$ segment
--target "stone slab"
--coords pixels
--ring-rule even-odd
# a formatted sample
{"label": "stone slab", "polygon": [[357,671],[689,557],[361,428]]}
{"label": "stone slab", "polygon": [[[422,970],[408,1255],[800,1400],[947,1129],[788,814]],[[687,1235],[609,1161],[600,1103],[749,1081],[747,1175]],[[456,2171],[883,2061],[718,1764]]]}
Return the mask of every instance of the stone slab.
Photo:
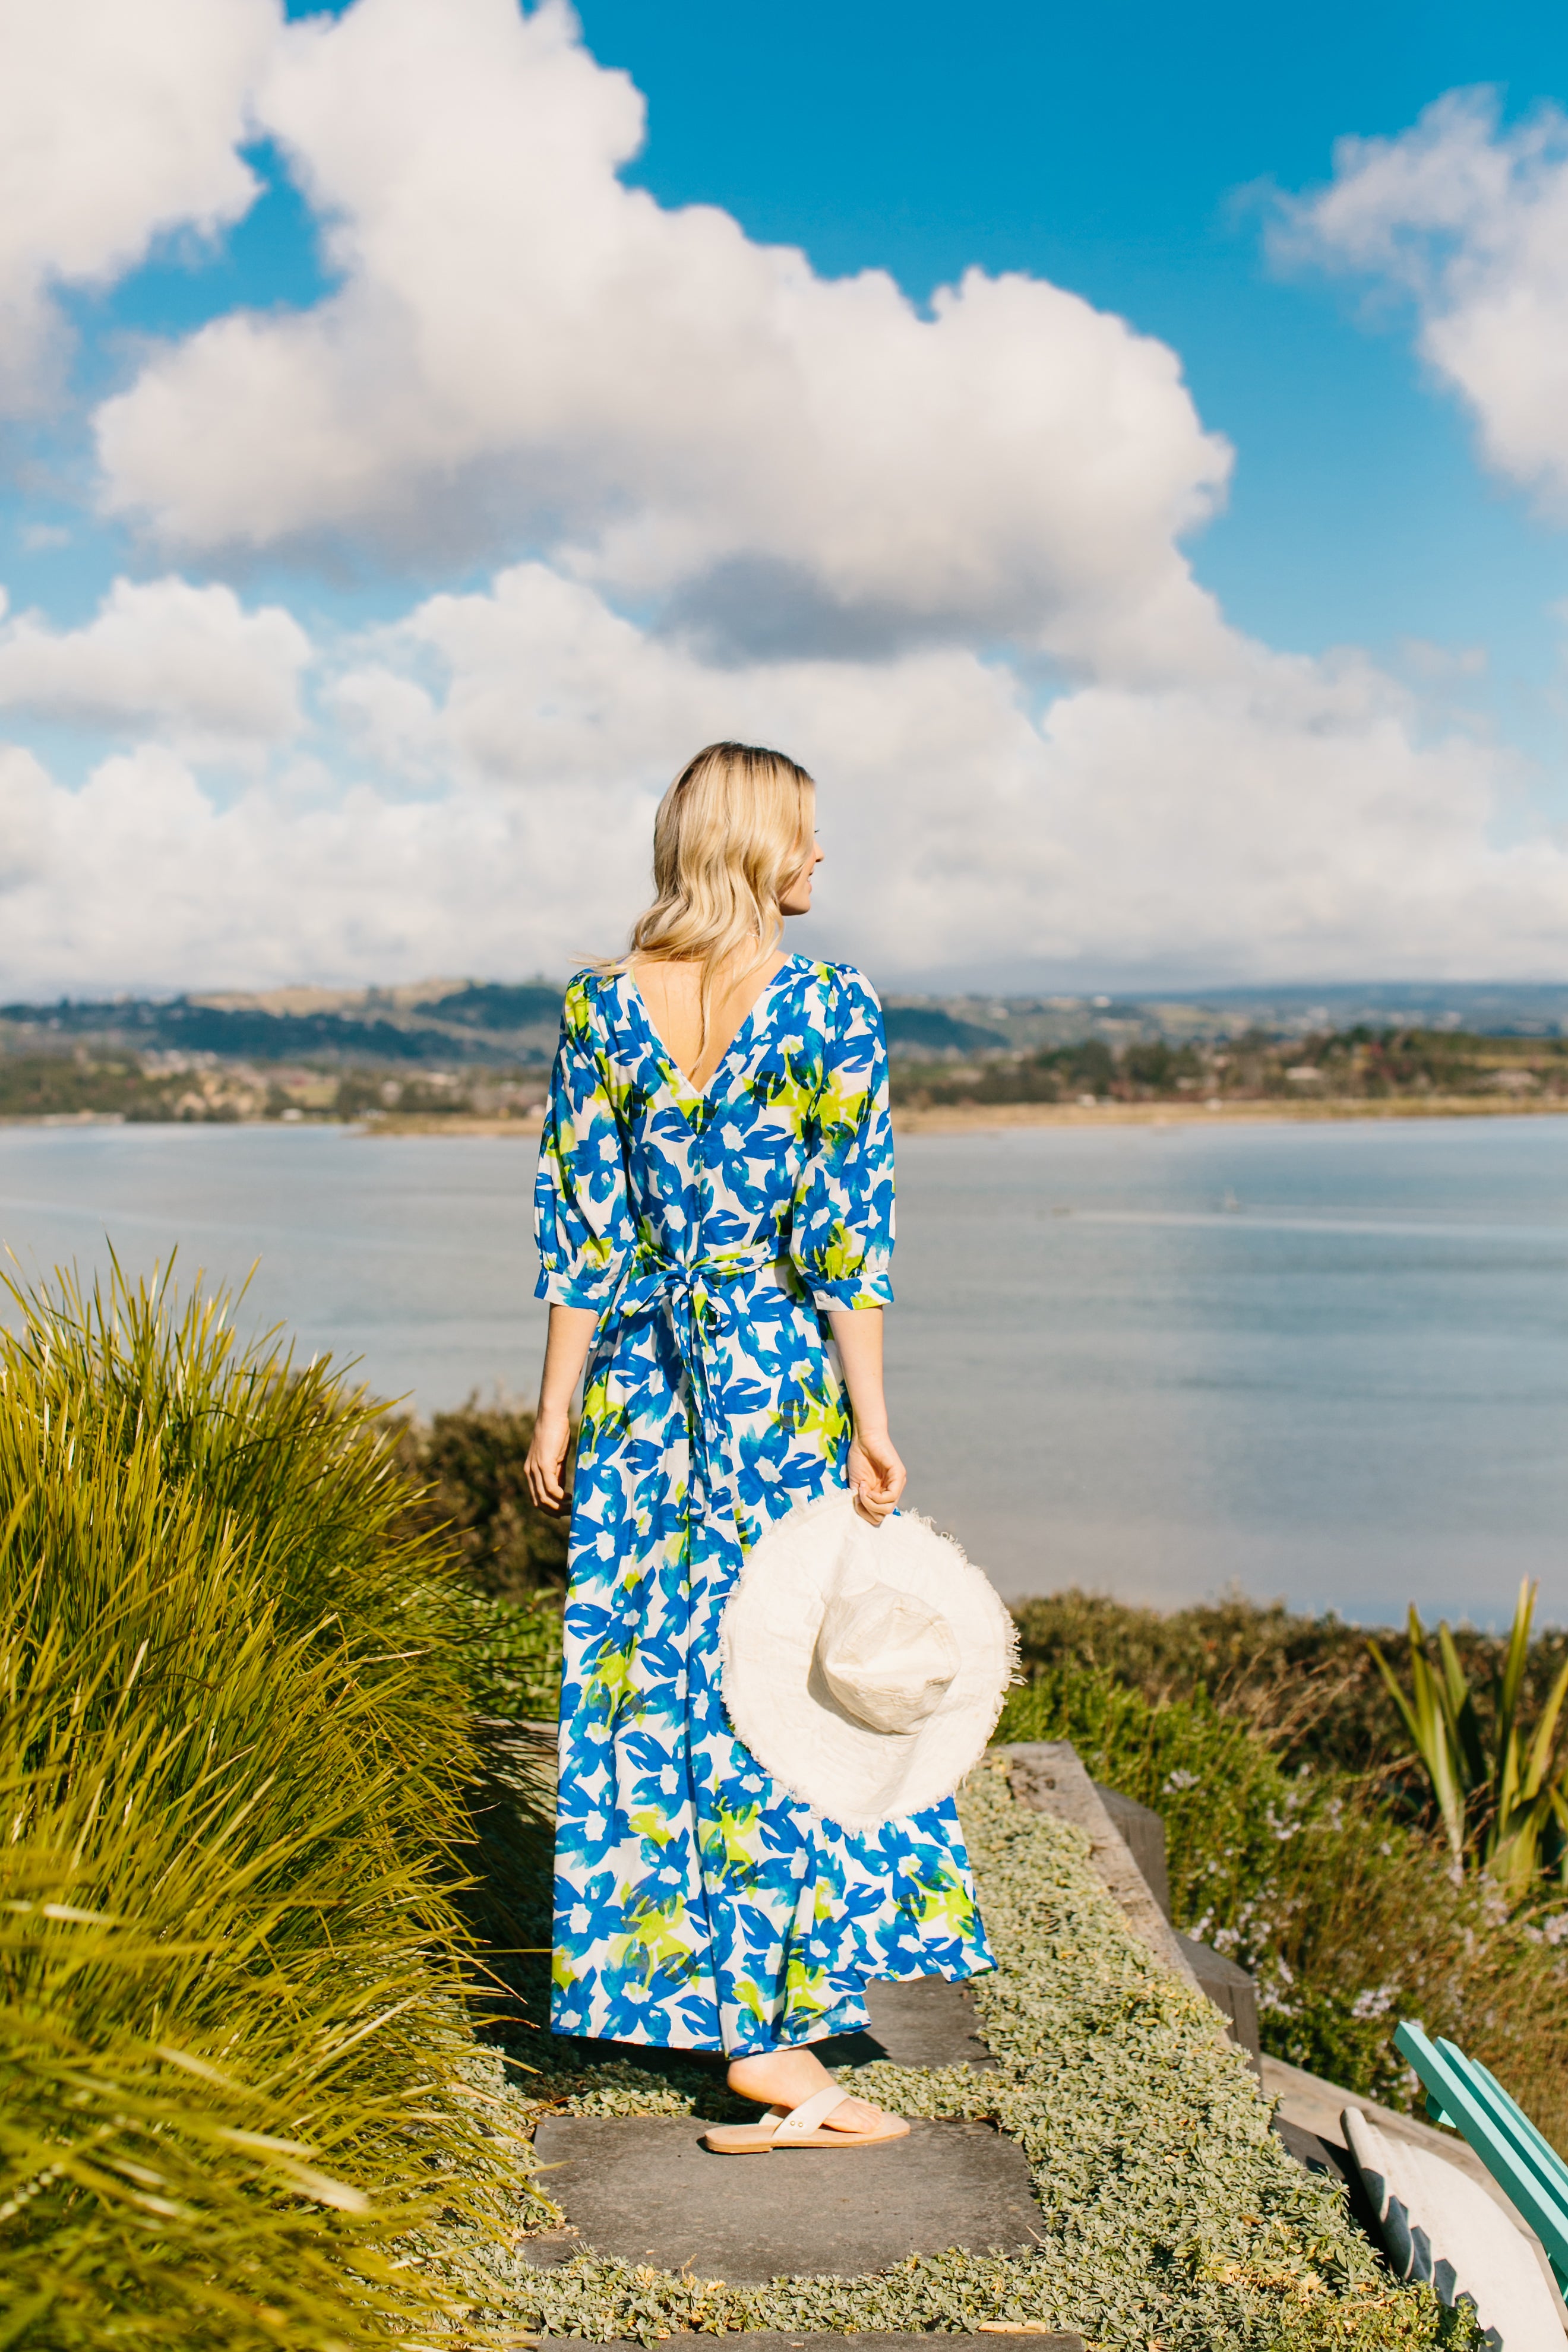
{"label": "stone slab", "polygon": [[734,2158],[713,2155],[700,2145],[706,2124],[693,2117],[562,2116],[542,2119],[535,2137],[548,2188],[575,2234],[547,2232],[519,2248],[536,2264],[558,2263],[584,2252],[743,2285],[796,2274],[851,2278],[875,2273],[917,2253],[939,2253],[953,2247],[1016,2252],[1038,2242],[1031,2177],[1021,2147],[986,2124],[915,2121],[908,2137],[871,2147]]}
{"label": "stone slab", "polygon": [[926,1978],[900,1983],[873,1982],[865,1990],[870,2029],[811,2044],[815,2054],[831,2069],[884,2060],[910,2067],[991,2066],[996,2063],[981,2036],[973,1990],[968,1982]]}

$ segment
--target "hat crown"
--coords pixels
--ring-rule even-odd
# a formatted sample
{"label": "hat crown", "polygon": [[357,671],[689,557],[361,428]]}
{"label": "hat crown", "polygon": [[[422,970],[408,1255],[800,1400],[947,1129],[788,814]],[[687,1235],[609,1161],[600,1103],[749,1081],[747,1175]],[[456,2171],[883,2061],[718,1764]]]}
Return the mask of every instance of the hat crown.
{"label": "hat crown", "polygon": [[855,1720],[876,1731],[893,1734],[910,1731],[932,1715],[962,1668],[961,1649],[946,1619],[914,1595],[879,1580],[833,1595],[825,1608],[815,1650],[816,1665],[833,1697]]}

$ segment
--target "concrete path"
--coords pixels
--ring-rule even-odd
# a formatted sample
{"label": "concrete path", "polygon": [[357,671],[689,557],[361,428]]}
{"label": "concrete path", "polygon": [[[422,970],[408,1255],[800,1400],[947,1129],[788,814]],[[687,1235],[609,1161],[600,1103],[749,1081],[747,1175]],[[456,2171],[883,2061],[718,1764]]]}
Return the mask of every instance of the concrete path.
{"label": "concrete path", "polygon": [[876,1983],[866,1988],[870,2029],[829,2039],[812,2046],[824,2063],[832,2070],[885,2060],[909,2067],[937,2068],[963,2064],[987,2067],[996,2064],[981,2036],[973,1990],[968,1983],[923,1979],[906,1983]]}

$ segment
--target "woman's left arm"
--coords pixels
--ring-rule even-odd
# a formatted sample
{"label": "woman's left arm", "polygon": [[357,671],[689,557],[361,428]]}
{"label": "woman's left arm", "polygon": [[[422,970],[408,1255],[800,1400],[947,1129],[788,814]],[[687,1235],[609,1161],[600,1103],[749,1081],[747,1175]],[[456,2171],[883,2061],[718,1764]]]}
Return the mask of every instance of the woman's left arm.
{"label": "woman's left arm", "polygon": [[853,1414],[854,1427],[847,1465],[848,1483],[862,1516],[878,1524],[894,1510],[906,1485],[907,1471],[889,1437],[883,1380],[883,1313],[880,1307],[829,1309],[828,1318],[837,1349]]}

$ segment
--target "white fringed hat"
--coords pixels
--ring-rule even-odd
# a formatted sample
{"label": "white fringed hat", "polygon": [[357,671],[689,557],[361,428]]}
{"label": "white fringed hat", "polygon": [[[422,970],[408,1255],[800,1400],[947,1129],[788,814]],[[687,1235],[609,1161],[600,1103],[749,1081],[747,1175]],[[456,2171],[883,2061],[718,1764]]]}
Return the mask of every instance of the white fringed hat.
{"label": "white fringed hat", "polygon": [[846,1830],[861,1831],[923,1810],[952,1794],[984,1751],[1000,1712],[1017,1654],[1014,1622],[985,1575],[925,1518],[900,1513],[874,1528],[858,1515],[848,1494],[837,1492],[795,1511],[763,1536],[748,1556],[722,1617],[720,1639],[722,1696],[733,1730],[767,1772],[798,1799]]}

